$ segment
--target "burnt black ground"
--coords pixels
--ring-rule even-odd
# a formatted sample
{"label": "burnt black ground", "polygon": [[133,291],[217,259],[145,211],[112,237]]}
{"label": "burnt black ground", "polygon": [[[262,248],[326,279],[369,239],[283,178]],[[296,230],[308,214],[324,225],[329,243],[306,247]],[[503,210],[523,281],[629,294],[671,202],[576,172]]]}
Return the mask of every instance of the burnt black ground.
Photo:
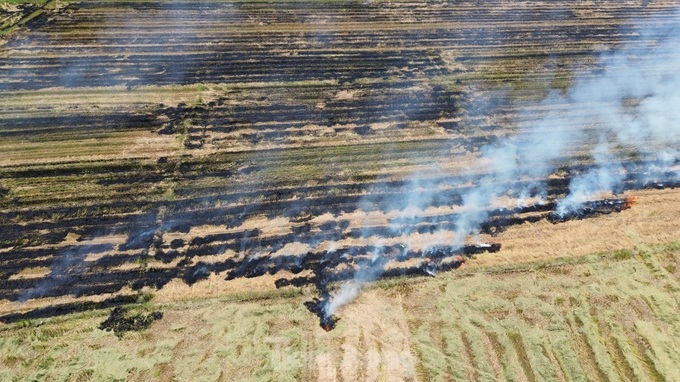
{"label": "burnt black ground", "polygon": [[[343,263],[356,265],[376,248],[346,247],[333,254],[318,252],[271,256],[287,244],[306,243],[312,246],[345,239],[390,239],[405,233],[426,233],[456,229],[456,214],[434,218],[396,219],[387,226],[366,230],[355,226],[343,215],[360,210],[397,211],[409,206],[410,180],[384,179],[390,163],[405,160],[427,162],[457,150],[473,154],[511,134],[501,122],[516,114],[507,90],[516,85],[485,78],[495,74],[476,72],[476,67],[499,61],[519,59],[566,67],[587,75],[599,68],[575,63],[591,61],[600,55],[588,41],[619,47],[643,28],[661,30],[674,21],[671,16],[644,7],[637,10],[633,24],[629,8],[614,9],[606,18],[575,27],[568,23],[580,20],[573,11],[547,8],[535,13],[478,1],[411,4],[409,10],[418,22],[404,21],[402,4],[345,2],[207,3],[185,2],[92,2],[70,3],[60,11],[44,13],[4,40],[0,53],[0,99],[60,91],[87,94],[118,85],[112,93],[132,96],[145,87],[197,87],[217,83],[229,89],[203,102],[167,104],[152,101],[92,110],[81,105],[21,104],[0,110],[0,139],[15,142],[65,142],[82,139],[106,139],[108,134],[145,132],[155,137],[184,138],[181,150],[158,158],[136,157],[80,160],[63,157],[53,163],[9,163],[0,169],[0,300],[13,301],[44,297],[79,296],[84,302],[32,310],[26,317],[41,317],[113,305],[89,303],[87,297],[118,292],[126,286],[137,292],[145,287],[160,288],[178,278],[191,285],[219,271],[228,279],[314,270],[314,275],[279,278],[275,286],[316,284],[352,278],[352,270],[333,270]],[[554,204],[549,202],[524,209],[490,211],[489,220],[480,226],[483,233],[496,234],[513,225],[550,219]],[[475,176],[445,174],[428,177],[429,191],[447,188],[430,198],[428,206],[457,206]],[[587,158],[565,158],[562,178],[546,180],[548,201],[565,195],[571,178],[588,170]],[[382,123],[399,133],[423,124],[441,129],[441,134],[414,142],[369,143],[387,134],[373,127]],[[326,128],[318,141],[352,137],[338,153],[307,147],[282,147],[287,141],[319,135],[304,128],[310,124]],[[680,180],[662,183],[636,181],[649,163],[640,158],[623,163],[629,175],[621,190],[674,187]],[[275,236],[241,224],[257,217],[284,217],[292,223],[291,233]],[[318,165],[323,170],[306,174],[304,179],[271,176],[271,168],[293,166],[300,162]],[[168,239],[204,225],[220,226],[229,232]],[[427,274],[424,267],[386,268],[383,277]],[[128,237],[123,244],[90,244],[91,240],[116,233]],[[530,43],[548,49],[523,55],[506,47]],[[19,277],[24,269],[48,267],[48,275],[32,278]],[[203,151],[209,146],[248,143],[250,149]],[[85,190],[93,184],[105,191],[62,193],[63,188],[75,184]],[[517,22],[500,31],[485,27],[500,20]],[[335,218],[316,226],[309,221],[328,212]],[[216,262],[208,259],[232,250],[236,257]],[[444,54],[453,46],[461,52],[448,63]],[[379,160],[377,175],[359,171]],[[414,256],[397,257],[393,248],[384,248],[399,262]],[[306,28],[268,30],[296,23]],[[35,185],[42,192],[25,193],[25,185]],[[456,268],[457,261],[442,263],[439,268]],[[341,91],[357,94],[354,98],[337,97]],[[79,238],[75,243],[63,244],[71,234]],[[549,47],[577,46],[565,52]],[[349,21],[353,28],[333,28]],[[84,261],[87,256],[102,255],[94,261]],[[428,262],[433,254],[417,254]],[[340,163],[354,170],[343,172]],[[163,196],[172,187],[173,197]]]}

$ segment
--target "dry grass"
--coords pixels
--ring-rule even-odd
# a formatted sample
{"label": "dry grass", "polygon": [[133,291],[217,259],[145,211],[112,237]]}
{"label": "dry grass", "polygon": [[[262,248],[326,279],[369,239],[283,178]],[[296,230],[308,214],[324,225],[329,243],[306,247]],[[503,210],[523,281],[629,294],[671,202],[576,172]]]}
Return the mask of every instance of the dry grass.
{"label": "dry grass", "polygon": [[629,259],[611,254],[584,257],[582,261],[554,268],[548,260],[538,269],[535,264],[471,268],[463,272],[451,272],[432,279],[393,280],[379,283],[339,313],[342,318],[337,329],[328,334],[318,327],[316,319],[301,304],[313,294],[313,290],[300,290],[298,295],[280,292],[260,294],[235,294],[225,297],[149,303],[133,309],[146,311],[161,309],[165,317],[143,333],[128,333],[121,339],[95,328],[107,312],[89,312],[38,321],[27,321],[0,327],[0,379],[161,380],[175,379],[210,380],[467,380],[583,380],[588,375],[613,380],[676,380],[680,343],[680,327],[676,315],[680,290],[678,274],[665,271],[665,266],[680,261],[679,245],[675,243],[632,250]]}
{"label": "dry grass", "polygon": [[499,253],[478,256],[476,261],[467,263],[464,267],[490,266],[501,264],[508,264],[569,256],[579,256],[593,253],[609,251],[620,248],[631,248],[658,243],[666,243],[677,239],[677,234],[680,230],[680,222],[677,218],[680,214],[679,190],[654,190],[652,191],[637,191],[630,193],[639,196],[638,202],[633,208],[619,213],[581,221],[572,221],[555,225],[547,221],[510,227],[507,231],[493,238],[489,237],[483,239],[500,242],[504,245]]}

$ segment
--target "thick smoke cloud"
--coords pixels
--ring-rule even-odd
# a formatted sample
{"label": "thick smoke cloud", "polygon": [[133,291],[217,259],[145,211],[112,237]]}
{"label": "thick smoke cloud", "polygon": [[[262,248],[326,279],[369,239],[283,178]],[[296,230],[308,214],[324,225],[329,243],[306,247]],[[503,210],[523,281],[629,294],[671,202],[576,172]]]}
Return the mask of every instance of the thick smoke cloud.
{"label": "thick smoke cloud", "polygon": [[[677,48],[678,32],[671,30],[658,36],[648,36],[635,46],[627,47],[624,53],[607,55],[601,60],[605,72],[596,78],[580,80],[570,92],[570,97],[577,103],[600,105],[592,116],[601,134],[600,143],[592,152],[595,165],[590,171],[573,179],[570,185],[570,194],[558,204],[558,214],[573,211],[583,202],[600,193],[618,191],[627,175],[616,157],[626,153],[654,161],[643,173],[637,176],[640,183],[664,182],[678,177],[678,170],[674,167],[678,159],[678,144],[680,140],[680,111],[677,106],[680,99],[680,79],[676,69],[680,67],[680,52]],[[642,62],[634,57],[652,57]],[[614,152],[614,147],[619,147],[619,153]]]}
{"label": "thick smoke cloud", "polygon": [[[499,197],[507,196],[515,198],[520,206],[530,199],[544,201],[548,196],[544,179],[558,168],[577,163],[562,163],[561,159],[578,150],[584,150],[590,154],[593,163],[588,169],[571,180],[568,195],[557,202],[556,213],[560,215],[576,211],[586,202],[597,198],[604,194],[621,192],[624,181],[633,177],[641,183],[677,181],[680,174],[677,166],[680,137],[680,50],[676,46],[680,39],[680,30],[671,29],[643,34],[638,41],[614,52],[604,54],[597,65],[601,70],[573,81],[572,87],[565,92],[552,91],[543,101],[540,109],[549,111],[540,120],[529,120],[519,123],[519,133],[496,145],[484,147],[478,163],[469,174],[485,174],[475,181],[475,186],[462,193],[463,208],[456,223],[457,229],[455,239],[449,243],[431,242],[431,246],[446,244],[455,247],[461,247],[469,237],[479,232],[481,226],[489,217],[487,211]],[[326,312],[329,316],[335,313],[340,307],[356,298],[365,283],[375,279],[382,270],[383,263],[366,270],[359,270],[352,281],[340,287],[339,291],[328,300]],[[639,158],[650,164],[642,171],[635,174],[627,173],[621,161],[631,158]],[[419,207],[426,205],[422,195],[417,195]],[[523,181],[521,188],[516,186],[516,181]],[[420,179],[412,182],[419,184],[425,181]]]}

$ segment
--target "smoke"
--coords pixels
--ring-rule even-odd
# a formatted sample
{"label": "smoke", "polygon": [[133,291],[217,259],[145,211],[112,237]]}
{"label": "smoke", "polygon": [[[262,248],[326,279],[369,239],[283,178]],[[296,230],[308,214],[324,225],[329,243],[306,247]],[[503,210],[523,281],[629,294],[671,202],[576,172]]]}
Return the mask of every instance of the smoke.
{"label": "smoke", "polygon": [[328,302],[324,307],[324,312],[326,317],[330,317],[340,308],[345,305],[350,303],[358,297],[361,291],[366,284],[380,276],[384,271],[384,267],[387,260],[382,251],[382,246],[376,248],[372,256],[364,266],[355,273],[353,279],[348,282],[343,284],[337,294],[331,297]]}
{"label": "smoke", "polygon": [[[565,144],[566,130],[552,130],[547,128],[558,118],[552,114],[533,126],[523,126],[524,132],[498,145],[483,148],[480,163],[469,171],[468,177],[481,173],[486,174],[475,181],[475,186],[460,195],[462,202],[462,208],[455,223],[456,233],[453,242],[445,242],[438,240],[436,234],[423,250],[423,252],[443,244],[457,249],[462,247],[469,236],[478,233],[482,224],[489,218],[489,207],[496,197],[512,193],[524,198],[539,195],[545,197],[546,193],[539,180],[548,175],[555,167],[549,164],[560,156]],[[325,309],[327,316],[333,315],[339,308],[355,299],[365,284],[374,280],[384,271],[384,263],[376,262],[359,269],[351,281],[341,286],[337,294],[330,298]],[[429,179],[416,173],[406,187],[411,191],[406,197],[406,208],[400,210],[403,219],[415,218],[414,208],[423,211],[437,196],[436,192],[421,192],[421,187],[431,189],[435,187]],[[515,180],[529,180],[520,188],[516,188],[514,184]],[[437,273],[430,263],[426,271],[431,274]],[[551,103],[556,95],[552,94],[543,103]],[[421,223],[426,218],[420,218]]]}
{"label": "smoke", "polygon": [[[666,181],[677,178],[678,171],[674,167],[678,159],[677,145],[680,141],[680,112],[677,107],[680,98],[678,68],[680,64],[680,53],[675,46],[679,33],[671,29],[659,35],[646,35],[644,39],[634,46],[627,47],[623,53],[607,55],[601,60],[605,73],[593,79],[583,79],[571,90],[570,95],[575,103],[598,105],[591,116],[603,136],[591,155],[596,166],[571,181],[568,195],[558,203],[557,213],[562,214],[575,211],[584,202],[603,192],[619,192],[622,188],[622,182],[633,175],[641,184]],[[620,160],[626,156],[648,160],[651,164],[638,174],[627,174]],[[643,62],[635,57],[649,58]]]}
{"label": "smoke", "polygon": [[[534,109],[547,110],[540,119],[520,118],[518,133],[500,143],[482,148],[478,163],[471,168],[468,174],[474,181],[474,186],[461,193],[462,209],[456,221],[455,239],[447,245],[460,248],[470,236],[479,232],[481,225],[489,218],[488,210],[499,197],[510,197],[518,200],[518,205],[522,205],[529,197],[544,201],[548,196],[545,179],[559,167],[579,164],[572,160],[565,163],[564,159],[584,154],[592,160],[586,170],[571,180],[568,194],[557,203],[556,212],[561,215],[578,210],[584,203],[605,193],[617,193],[623,190],[623,182],[632,178],[643,184],[654,182],[677,181],[679,172],[677,165],[680,135],[680,76],[677,71],[680,66],[680,52],[677,48],[678,32],[674,29],[644,33],[637,42],[623,47],[616,52],[604,54],[597,65],[602,70],[574,80],[571,88],[565,92],[553,91]],[[368,268],[357,271],[354,279],[340,287],[338,292],[327,301],[326,312],[329,317],[339,308],[356,298],[364,285],[378,277],[383,268],[383,264],[369,264]],[[628,172],[622,162],[626,159],[643,163],[644,169],[635,173]],[[409,197],[418,201],[417,206],[422,209],[435,195],[419,195]],[[415,175],[412,185],[421,183],[420,173]],[[430,247],[442,244],[434,241]],[[413,212],[403,211],[413,217]]]}
{"label": "smoke", "polygon": [[341,307],[350,303],[358,297],[364,285],[371,280],[365,279],[356,279],[355,279],[342,285],[336,295],[332,296],[324,308],[326,317],[330,317]]}
{"label": "smoke", "polygon": [[570,183],[568,195],[557,203],[556,212],[559,216],[576,212],[583,203],[593,199],[602,193],[610,191],[615,192],[616,188],[624,179],[624,169],[609,152],[609,146],[605,141],[595,148],[593,155],[596,165],[596,167],[584,174],[573,179]]}
{"label": "smoke", "polygon": [[62,251],[55,255],[55,259],[51,265],[49,274],[32,287],[20,293],[18,297],[18,301],[23,302],[35,298],[48,297],[56,293],[59,294],[56,290],[60,288],[66,289],[72,294],[78,294],[78,286],[72,282],[77,275],[85,273],[88,266],[85,259],[88,254],[98,253],[113,249],[111,244],[90,244],[88,245],[80,245],[67,247]]}
{"label": "smoke", "polygon": [[[455,236],[452,240],[433,232],[428,247],[443,245],[455,248],[463,246],[489,218],[490,207],[500,198],[515,199],[520,207],[533,199],[546,200],[549,196],[544,179],[559,167],[575,163],[564,163],[562,159],[580,151],[590,157],[592,165],[572,180],[566,197],[558,202],[557,211],[563,213],[576,210],[585,202],[600,194],[622,190],[622,183],[634,175],[641,183],[662,182],[678,177],[678,145],[680,138],[679,78],[676,72],[680,65],[680,52],[677,48],[678,32],[672,29],[643,35],[637,43],[603,55],[598,65],[599,71],[574,80],[573,86],[565,92],[553,91],[534,109],[547,110],[540,118],[521,116],[517,124],[518,132],[501,142],[481,148],[478,164],[472,166],[459,184],[445,185],[460,190],[461,209],[455,221]],[[145,4],[138,4],[140,18],[101,20],[102,30],[86,55],[59,55],[58,70],[51,76],[59,79],[47,83],[69,87],[86,83],[91,86],[166,84],[193,84],[196,80],[225,79],[210,74],[229,67],[210,67],[239,54],[225,50],[215,53],[207,46],[225,43],[217,38],[208,44],[193,44],[204,32],[200,27],[238,10],[230,8],[201,9],[200,25],[181,17],[180,3],[159,4],[160,9],[145,9]],[[437,217],[424,217],[422,212],[442,198],[439,184],[431,180],[439,169],[434,164],[427,174],[417,173],[403,186],[404,198],[392,200],[387,210],[401,210],[401,218],[416,221],[409,228],[421,223],[437,224]],[[325,311],[328,316],[357,297],[365,285],[382,274],[389,259],[378,244],[372,258],[358,263],[352,279],[343,285],[328,301]],[[375,123],[398,118],[412,120],[428,120],[436,109],[418,108],[420,94],[411,90],[387,89],[398,107],[382,108],[382,99],[370,107]],[[88,248],[68,249],[53,265],[52,273],[45,282],[26,292],[21,300],[44,295],[49,288],[68,285],[66,275],[84,271],[84,255]],[[25,68],[55,65],[47,59],[40,59],[37,65],[23,65],[21,54],[4,60],[12,73],[4,75],[0,90],[14,90],[42,86],[42,81],[23,82],[22,78],[42,78],[41,74]],[[151,249],[169,226],[158,219],[151,227],[133,235],[120,249]],[[314,16],[304,23],[315,25],[317,34],[313,44],[315,48],[342,47],[342,36],[326,26],[325,19]],[[240,253],[249,255],[236,274],[267,257],[258,240],[245,231],[240,239]],[[263,75],[262,81],[316,77],[323,78],[323,72],[299,64],[291,74],[282,65]],[[126,70],[103,73],[98,65],[88,62],[90,55],[115,56],[117,46],[134,47],[133,54],[116,56]],[[330,241],[329,257],[336,249],[336,237],[321,231],[305,239],[311,248]],[[298,227],[303,228],[310,200],[304,198],[289,212]],[[650,161],[645,171],[629,174],[621,160],[637,156]],[[147,21],[163,21],[174,33],[162,34],[142,33]],[[256,202],[243,205],[242,215],[232,223],[238,225],[259,211]],[[334,115],[338,110],[318,112],[322,120],[332,125],[336,120],[344,120],[345,115]],[[165,55],[167,48],[181,54],[184,49],[211,51],[181,59],[181,55]],[[496,40],[500,31],[483,27],[481,41]],[[497,106],[490,103],[472,105],[477,114],[489,113]],[[409,235],[412,228],[402,229],[397,218],[390,227],[397,233]],[[198,263],[191,277],[203,276],[210,267]],[[365,199],[360,208],[370,212],[374,195]],[[39,34],[34,45],[48,47],[46,35]],[[268,179],[275,176],[266,170],[259,173],[259,178]],[[69,44],[52,44],[55,52]],[[366,226],[364,237],[372,237],[371,228]],[[256,153],[244,162],[260,160]],[[468,179],[473,179],[473,187],[464,188]],[[405,252],[413,245],[407,237]],[[396,102],[399,97],[409,98],[409,102]],[[436,263],[426,270],[436,273]],[[389,71],[391,64],[375,72]],[[413,44],[418,42],[404,41],[399,44]],[[190,221],[188,212],[183,218]],[[156,62],[151,66],[142,64]]]}
{"label": "smoke", "polygon": [[[525,123],[520,129],[521,133],[498,146],[484,148],[481,163],[487,162],[488,174],[481,179],[478,186],[463,195],[464,212],[459,219],[456,246],[460,244],[466,237],[477,230],[487,217],[484,212],[494,198],[505,195],[523,198],[527,196],[547,197],[543,178],[555,170],[556,166],[566,164],[558,161],[576,148],[588,149],[594,165],[586,172],[572,179],[567,196],[558,202],[556,211],[559,215],[577,210],[584,203],[604,193],[616,193],[623,189],[622,182],[632,175],[643,183],[665,181],[673,175],[677,179],[678,144],[680,140],[680,111],[677,107],[680,98],[678,68],[680,64],[680,53],[676,46],[678,33],[672,29],[654,34],[645,34],[637,43],[624,47],[620,52],[604,54],[598,65],[603,68],[602,74],[578,79],[566,93],[553,92],[541,103],[551,112],[542,119]],[[652,164],[639,174],[628,174],[620,161],[626,156],[648,160]],[[574,105],[566,116],[561,114],[559,105]],[[514,188],[513,181],[529,180],[528,185],[518,189]],[[599,143],[590,149],[593,134],[600,134]],[[484,170],[483,166],[474,170]]]}

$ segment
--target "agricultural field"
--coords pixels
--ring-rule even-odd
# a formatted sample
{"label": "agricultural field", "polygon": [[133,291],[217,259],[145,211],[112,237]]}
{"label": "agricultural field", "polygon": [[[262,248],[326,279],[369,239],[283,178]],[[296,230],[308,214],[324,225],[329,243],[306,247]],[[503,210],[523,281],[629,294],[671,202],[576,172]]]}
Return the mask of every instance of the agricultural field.
{"label": "agricultural field", "polygon": [[676,1],[350,1],[322,0],[96,1],[3,1],[0,13],[0,380],[367,380],[680,381],[679,275],[680,237],[680,123],[678,85],[680,3]]}
{"label": "agricultural field", "polygon": [[472,267],[442,274],[435,278],[392,279],[379,282],[344,309],[336,330],[322,331],[301,303],[314,294],[313,290],[232,293],[222,297],[174,299],[166,302],[146,302],[133,308],[141,312],[163,309],[164,317],[145,331],[127,333],[120,339],[97,328],[108,313],[101,311],[91,311],[45,320],[27,320],[2,328],[3,379],[134,380],[226,380],[548,380],[560,381],[597,380],[668,381],[678,379],[678,340],[677,299],[679,288],[680,243],[657,246],[640,246],[636,249],[513,265]]}

